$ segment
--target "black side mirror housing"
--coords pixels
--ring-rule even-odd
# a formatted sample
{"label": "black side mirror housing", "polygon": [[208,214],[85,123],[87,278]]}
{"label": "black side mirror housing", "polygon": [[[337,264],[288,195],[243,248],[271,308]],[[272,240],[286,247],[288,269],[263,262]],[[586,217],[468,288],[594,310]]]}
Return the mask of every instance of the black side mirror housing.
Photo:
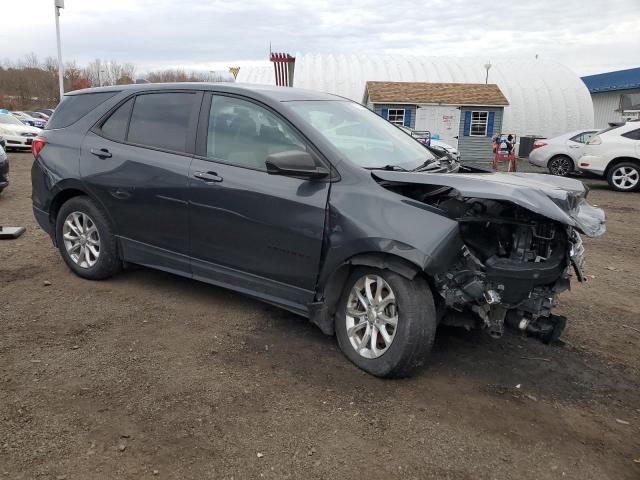
{"label": "black side mirror housing", "polygon": [[266,159],[265,163],[269,174],[286,176],[301,177],[312,179],[320,179],[329,176],[329,170],[322,166],[318,166],[312,156],[308,152],[300,151],[286,151],[284,152],[276,153],[269,155]]}

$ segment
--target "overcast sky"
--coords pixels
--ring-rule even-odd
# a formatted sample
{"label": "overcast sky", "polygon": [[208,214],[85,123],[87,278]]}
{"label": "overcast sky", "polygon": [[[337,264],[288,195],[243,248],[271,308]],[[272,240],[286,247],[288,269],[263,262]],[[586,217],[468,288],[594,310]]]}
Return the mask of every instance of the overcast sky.
{"label": "overcast sky", "polygon": [[[538,56],[562,62],[580,75],[640,66],[640,0],[384,0],[66,0],[61,20],[64,62],[73,59],[82,65],[96,58],[136,63],[139,72],[168,67],[204,70],[219,69],[246,61],[267,60],[270,41],[275,51],[310,53],[399,53],[420,55],[494,58]],[[31,52],[43,57],[56,55],[53,0],[1,0],[0,60],[16,60]]]}

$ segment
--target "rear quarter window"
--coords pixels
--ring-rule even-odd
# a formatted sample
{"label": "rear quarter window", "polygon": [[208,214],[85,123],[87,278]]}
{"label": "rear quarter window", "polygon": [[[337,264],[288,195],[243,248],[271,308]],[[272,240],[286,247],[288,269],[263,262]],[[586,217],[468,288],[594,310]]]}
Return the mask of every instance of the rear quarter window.
{"label": "rear quarter window", "polygon": [[621,135],[624,137],[634,140],[640,140],[640,128],[634,130],[632,130]]}
{"label": "rear quarter window", "polygon": [[98,106],[120,92],[115,91],[111,92],[91,93],[67,96],[63,98],[63,100],[55,110],[53,115],[49,120],[45,128],[49,130],[63,128],[70,126]]}

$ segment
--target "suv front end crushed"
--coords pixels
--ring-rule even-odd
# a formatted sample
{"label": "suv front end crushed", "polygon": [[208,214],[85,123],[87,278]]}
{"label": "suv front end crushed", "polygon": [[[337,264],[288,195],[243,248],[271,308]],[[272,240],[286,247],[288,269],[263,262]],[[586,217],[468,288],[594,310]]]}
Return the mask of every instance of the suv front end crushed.
{"label": "suv front end crushed", "polygon": [[441,297],[441,323],[469,327],[482,325],[492,337],[501,337],[506,325],[528,333],[548,343],[559,337],[565,325],[565,319],[552,313],[558,294],[570,288],[570,280],[574,275],[579,282],[586,281],[584,251],[581,233],[591,237],[602,235],[605,230],[605,219],[603,211],[586,203],[587,190],[581,182],[537,175],[471,174],[444,175],[414,174],[399,172],[376,172],[383,186],[395,192],[427,204],[459,223],[458,236],[459,248],[447,264],[430,272],[434,289]]}

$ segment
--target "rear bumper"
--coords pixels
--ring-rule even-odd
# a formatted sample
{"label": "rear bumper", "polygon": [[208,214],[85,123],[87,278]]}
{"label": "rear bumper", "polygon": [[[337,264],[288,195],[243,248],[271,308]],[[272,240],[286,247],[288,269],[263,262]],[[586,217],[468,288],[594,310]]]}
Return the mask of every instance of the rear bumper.
{"label": "rear bumper", "polygon": [[541,167],[547,168],[548,156],[541,152],[539,148],[530,152],[528,159],[530,164]]}
{"label": "rear bumper", "polygon": [[606,166],[606,162],[601,156],[597,155],[584,155],[579,159],[577,167],[581,170],[592,173],[603,177]]}
{"label": "rear bumper", "polygon": [[38,208],[33,205],[33,210],[34,216],[37,222],[42,229],[53,239],[53,226],[51,223],[49,213]]}

